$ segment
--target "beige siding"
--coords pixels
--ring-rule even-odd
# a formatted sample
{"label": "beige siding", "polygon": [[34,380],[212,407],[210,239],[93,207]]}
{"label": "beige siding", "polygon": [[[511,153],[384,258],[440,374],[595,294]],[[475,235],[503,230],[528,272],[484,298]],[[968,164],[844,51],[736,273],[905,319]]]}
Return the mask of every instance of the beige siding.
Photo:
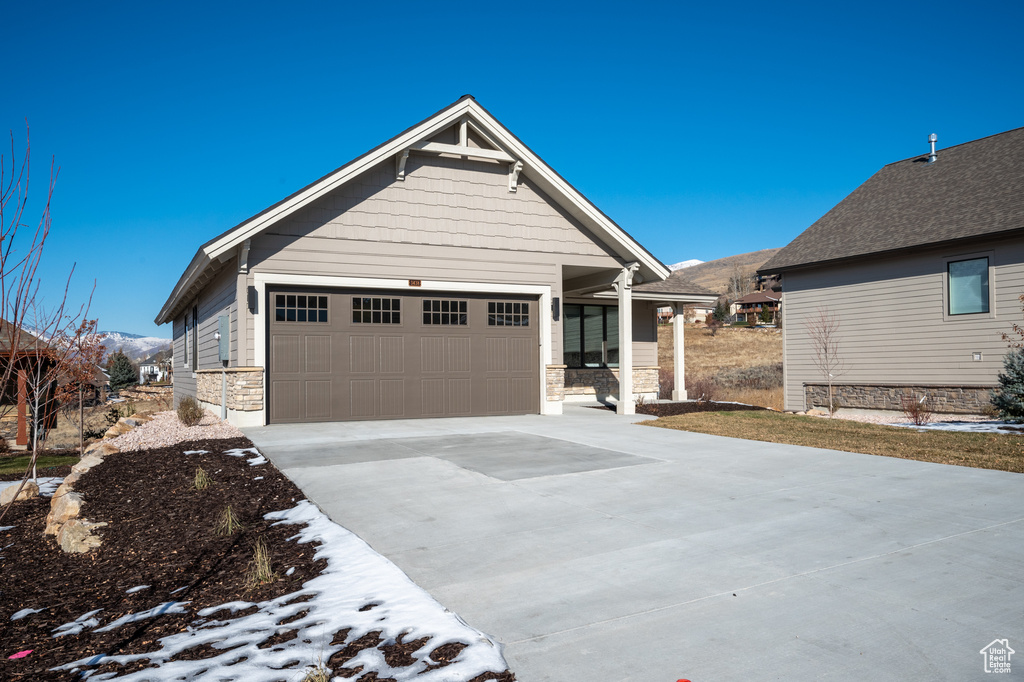
{"label": "beige siding", "polygon": [[[839,315],[840,354],[845,366],[836,383],[888,383],[924,385],[980,385],[995,383],[1007,348],[1000,335],[1021,319],[1021,306],[1018,298],[1024,291],[1024,238],[945,249],[930,249],[910,256],[874,260],[864,263],[786,273],[783,280],[784,342],[786,382],[785,408],[805,410],[803,384],[824,380],[814,363],[814,351],[806,327],[821,307]],[[946,259],[988,254],[990,258],[990,314],[946,316]],[[971,359],[976,351],[983,353],[981,362]]]}
{"label": "beige siding", "polygon": [[658,366],[656,304],[644,301],[633,301],[633,367],[651,367]]}
{"label": "beige siding", "polygon": [[220,315],[230,315],[231,351],[230,366],[237,366],[237,350],[233,340],[237,338],[236,278],[233,267],[226,267],[203,289],[199,298],[188,304],[183,314],[173,321],[174,383],[175,402],[185,395],[196,396],[196,379],[193,374],[196,367],[191,367],[191,357],[186,355],[189,351],[184,335],[184,316],[191,318],[193,305],[198,307],[198,369],[217,368],[223,366],[219,359],[218,342],[213,335],[218,329]]}
{"label": "beige siding", "polygon": [[414,155],[408,159],[405,181],[396,181],[393,159],[383,163],[271,229],[269,233],[296,237],[483,248],[511,251],[603,255],[610,253],[583,226],[532,185],[528,177],[522,176],[516,193],[508,192],[507,164]]}

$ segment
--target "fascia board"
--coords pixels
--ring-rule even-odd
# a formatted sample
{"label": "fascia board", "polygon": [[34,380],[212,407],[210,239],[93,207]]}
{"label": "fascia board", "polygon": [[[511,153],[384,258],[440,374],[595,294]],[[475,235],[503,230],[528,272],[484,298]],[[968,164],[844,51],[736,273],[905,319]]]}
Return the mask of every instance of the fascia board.
{"label": "fascia board", "polygon": [[284,218],[326,194],[334,190],[390,157],[411,146],[423,138],[437,133],[455,122],[465,113],[466,104],[472,100],[465,100],[442,114],[418,127],[406,132],[380,148],[374,153],[357,159],[327,178],[307,188],[273,210],[257,217],[216,241],[206,247],[207,255],[212,259],[241,242],[256,235],[266,227]]}
{"label": "fascia board", "polygon": [[158,326],[171,321],[170,314],[180,301],[181,297],[185,294],[200,275],[213,262],[202,249],[194,256],[192,261],[185,271],[154,321]]}
{"label": "fascia board", "polygon": [[[656,293],[649,293],[639,292],[634,288],[631,297],[635,300],[662,302],[680,302],[698,304],[706,304],[713,305],[719,300],[717,296],[686,294]],[[617,294],[613,292],[602,292],[594,295],[595,298],[617,298]]]}

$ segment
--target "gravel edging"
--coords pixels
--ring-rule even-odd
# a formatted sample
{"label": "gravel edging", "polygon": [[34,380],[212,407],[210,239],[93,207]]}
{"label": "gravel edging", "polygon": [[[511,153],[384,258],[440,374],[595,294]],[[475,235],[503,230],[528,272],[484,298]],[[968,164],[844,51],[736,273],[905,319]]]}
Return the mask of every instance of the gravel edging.
{"label": "gravel edging", "polygon": [[244,434],[234,426],[222,420],[207,409],[200,423],[191,427],[183,425],[173,410],[156,413],[151,420],[122,435],[107,441],[123,452],[129,452],[167,447],[186,441],[209,440],[236,438],[245,438]]}

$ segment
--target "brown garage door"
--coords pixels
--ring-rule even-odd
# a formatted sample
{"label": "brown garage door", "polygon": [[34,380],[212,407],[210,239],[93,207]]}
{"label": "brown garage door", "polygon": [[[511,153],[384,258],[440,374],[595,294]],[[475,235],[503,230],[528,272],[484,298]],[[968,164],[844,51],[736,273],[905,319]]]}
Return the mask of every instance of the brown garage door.
{"label": "brown garage door", "polygon": [[539,413],[539,337],[538,302],[528,298],[375,291],[278,289],[269,291],[269,422],[277,423]]}

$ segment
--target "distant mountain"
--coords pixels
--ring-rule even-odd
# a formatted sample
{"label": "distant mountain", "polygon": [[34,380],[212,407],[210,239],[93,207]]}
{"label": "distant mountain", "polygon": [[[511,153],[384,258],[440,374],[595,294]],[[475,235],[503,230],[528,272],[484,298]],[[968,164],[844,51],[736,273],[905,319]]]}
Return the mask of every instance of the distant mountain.
{"label": "distant mountain", "polygon": [[701,264],[705,262],[698,259],[692,259],[673,264],[668,266],[670,270],[674,271],[690,267]]}
{"label": "distant mountain", "polygon": [[[692,265],[686,268],[685,278],[710,290],[725,295],[729,290],[729,281],[731,276],[736,273],[744,277],[753,277],[755,271],[779,251],[779,247],[752,252],[745,253]],[[670,266],[672,270],[677,266]]]}
{"label": "distant mountain", "polygon": [[155,337],[146,337],[141,335],[114,331],[101,332],[106,335],[103,341],[103,345],[107,350],[107,355],[120,349],[132,360],[138,362],[171,345],[171,339],[167,339]]}

